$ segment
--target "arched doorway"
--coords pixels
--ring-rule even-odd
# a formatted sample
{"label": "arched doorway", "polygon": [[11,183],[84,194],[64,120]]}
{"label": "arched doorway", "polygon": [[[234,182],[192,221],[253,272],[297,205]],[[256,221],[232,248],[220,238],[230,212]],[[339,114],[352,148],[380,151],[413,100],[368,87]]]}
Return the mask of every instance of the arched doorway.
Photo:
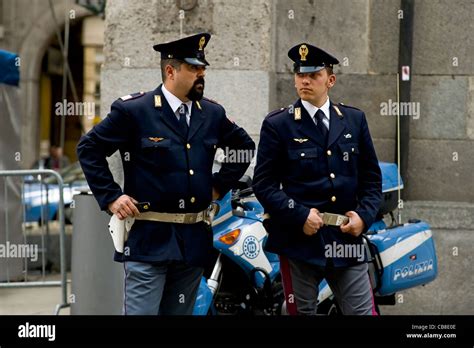
{"label": "arched doorway", "polygon": [[20,98],[22,102],[21,116],[22,120],[21,139],[21,144],[20,151],[22,155],[21,166],[24,168],[30,168],[39,155],[40,132],[40,83],[43,58],[50,44],[52,39],[56,34],[57,27],[63,28],[65,21],[65,14],[69,15],[71,23],[81,21],[85,17],[93,14],[87,10],[75,4],[73,0],[65,1],[53,2],[53,6],[57,21],[57,26],[52,16],[51,9],[47,6],[42,13],[38,15],[21,46],[19,53],[21,59],[20,66]]}

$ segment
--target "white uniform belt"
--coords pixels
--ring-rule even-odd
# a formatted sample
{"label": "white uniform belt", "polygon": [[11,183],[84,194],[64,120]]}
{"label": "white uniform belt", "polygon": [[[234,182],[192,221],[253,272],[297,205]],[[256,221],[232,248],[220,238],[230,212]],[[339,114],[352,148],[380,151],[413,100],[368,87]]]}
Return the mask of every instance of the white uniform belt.
{"label": "white uniform belt", "polygon": [[[323,221],[324,225],[339,226],[348,222],[349,222],[349,217],[348,217],[344,215],[331,213],[318,213],[318,214],[321,218]],[[270,214],[266,213],[263,216],[263,220],[270,219]]]}
{"label": "white uniform belt", "polygon": [[184,224],[193,224],[198,223],[203,221],[208,222],[210,217],[208,208],[207,209],[197,213],[173,213],[147,212],[143,212],[138,216],[134,218],[137,220],[142,220],[162,222]]}

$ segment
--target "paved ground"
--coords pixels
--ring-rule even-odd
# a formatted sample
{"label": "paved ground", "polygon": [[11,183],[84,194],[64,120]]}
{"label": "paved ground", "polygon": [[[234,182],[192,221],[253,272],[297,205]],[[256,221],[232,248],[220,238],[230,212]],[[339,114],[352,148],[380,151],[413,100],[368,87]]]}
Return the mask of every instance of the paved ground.
{"label": "paved ground", "polygon": [[[61,289],[58,285],[57,287],[15,288],[0,288],[0,315],[53,315],[57,304],[61,302]],[[45,280],[60,280],[60,275],[59,274],[47,275]],[[70,308],[65,308],[60,311],[60,315],[70,315]],[[70,274],[68,274],[68,278],[70,279]],[[71,293],[69,289],[67,293]]]}

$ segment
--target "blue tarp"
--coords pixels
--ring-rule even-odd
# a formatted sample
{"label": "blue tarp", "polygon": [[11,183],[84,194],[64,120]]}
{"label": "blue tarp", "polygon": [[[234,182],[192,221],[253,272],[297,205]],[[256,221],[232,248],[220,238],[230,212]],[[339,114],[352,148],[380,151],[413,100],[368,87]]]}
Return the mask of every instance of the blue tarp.
{"label": "blue tarp", "polygon": [[19,84],[20,73],[19,72],[18,55],[14,53],[3,50],[0,50],[0,83],[8,84],[9,85],[18,86]]}

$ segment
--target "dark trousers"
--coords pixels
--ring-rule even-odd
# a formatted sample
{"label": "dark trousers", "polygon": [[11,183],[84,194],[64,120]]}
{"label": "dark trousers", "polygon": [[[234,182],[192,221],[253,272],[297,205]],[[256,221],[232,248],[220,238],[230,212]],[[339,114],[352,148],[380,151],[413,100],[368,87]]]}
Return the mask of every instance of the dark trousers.
{"label": "dark trousers", "polygon": [[290,315],[316,315],[317,311],[317,302],[319,291],[319,283],[325,278],[329,285],[343,314],[348,315],[377,315],[374,303],[372,290],[368,273],[368,266],[366,263],[358,264],[353,266],[337,268],[331,267],[323,267],[311,264],[298,260],[280,256],[281,271],[285,295],[288,311]]}

